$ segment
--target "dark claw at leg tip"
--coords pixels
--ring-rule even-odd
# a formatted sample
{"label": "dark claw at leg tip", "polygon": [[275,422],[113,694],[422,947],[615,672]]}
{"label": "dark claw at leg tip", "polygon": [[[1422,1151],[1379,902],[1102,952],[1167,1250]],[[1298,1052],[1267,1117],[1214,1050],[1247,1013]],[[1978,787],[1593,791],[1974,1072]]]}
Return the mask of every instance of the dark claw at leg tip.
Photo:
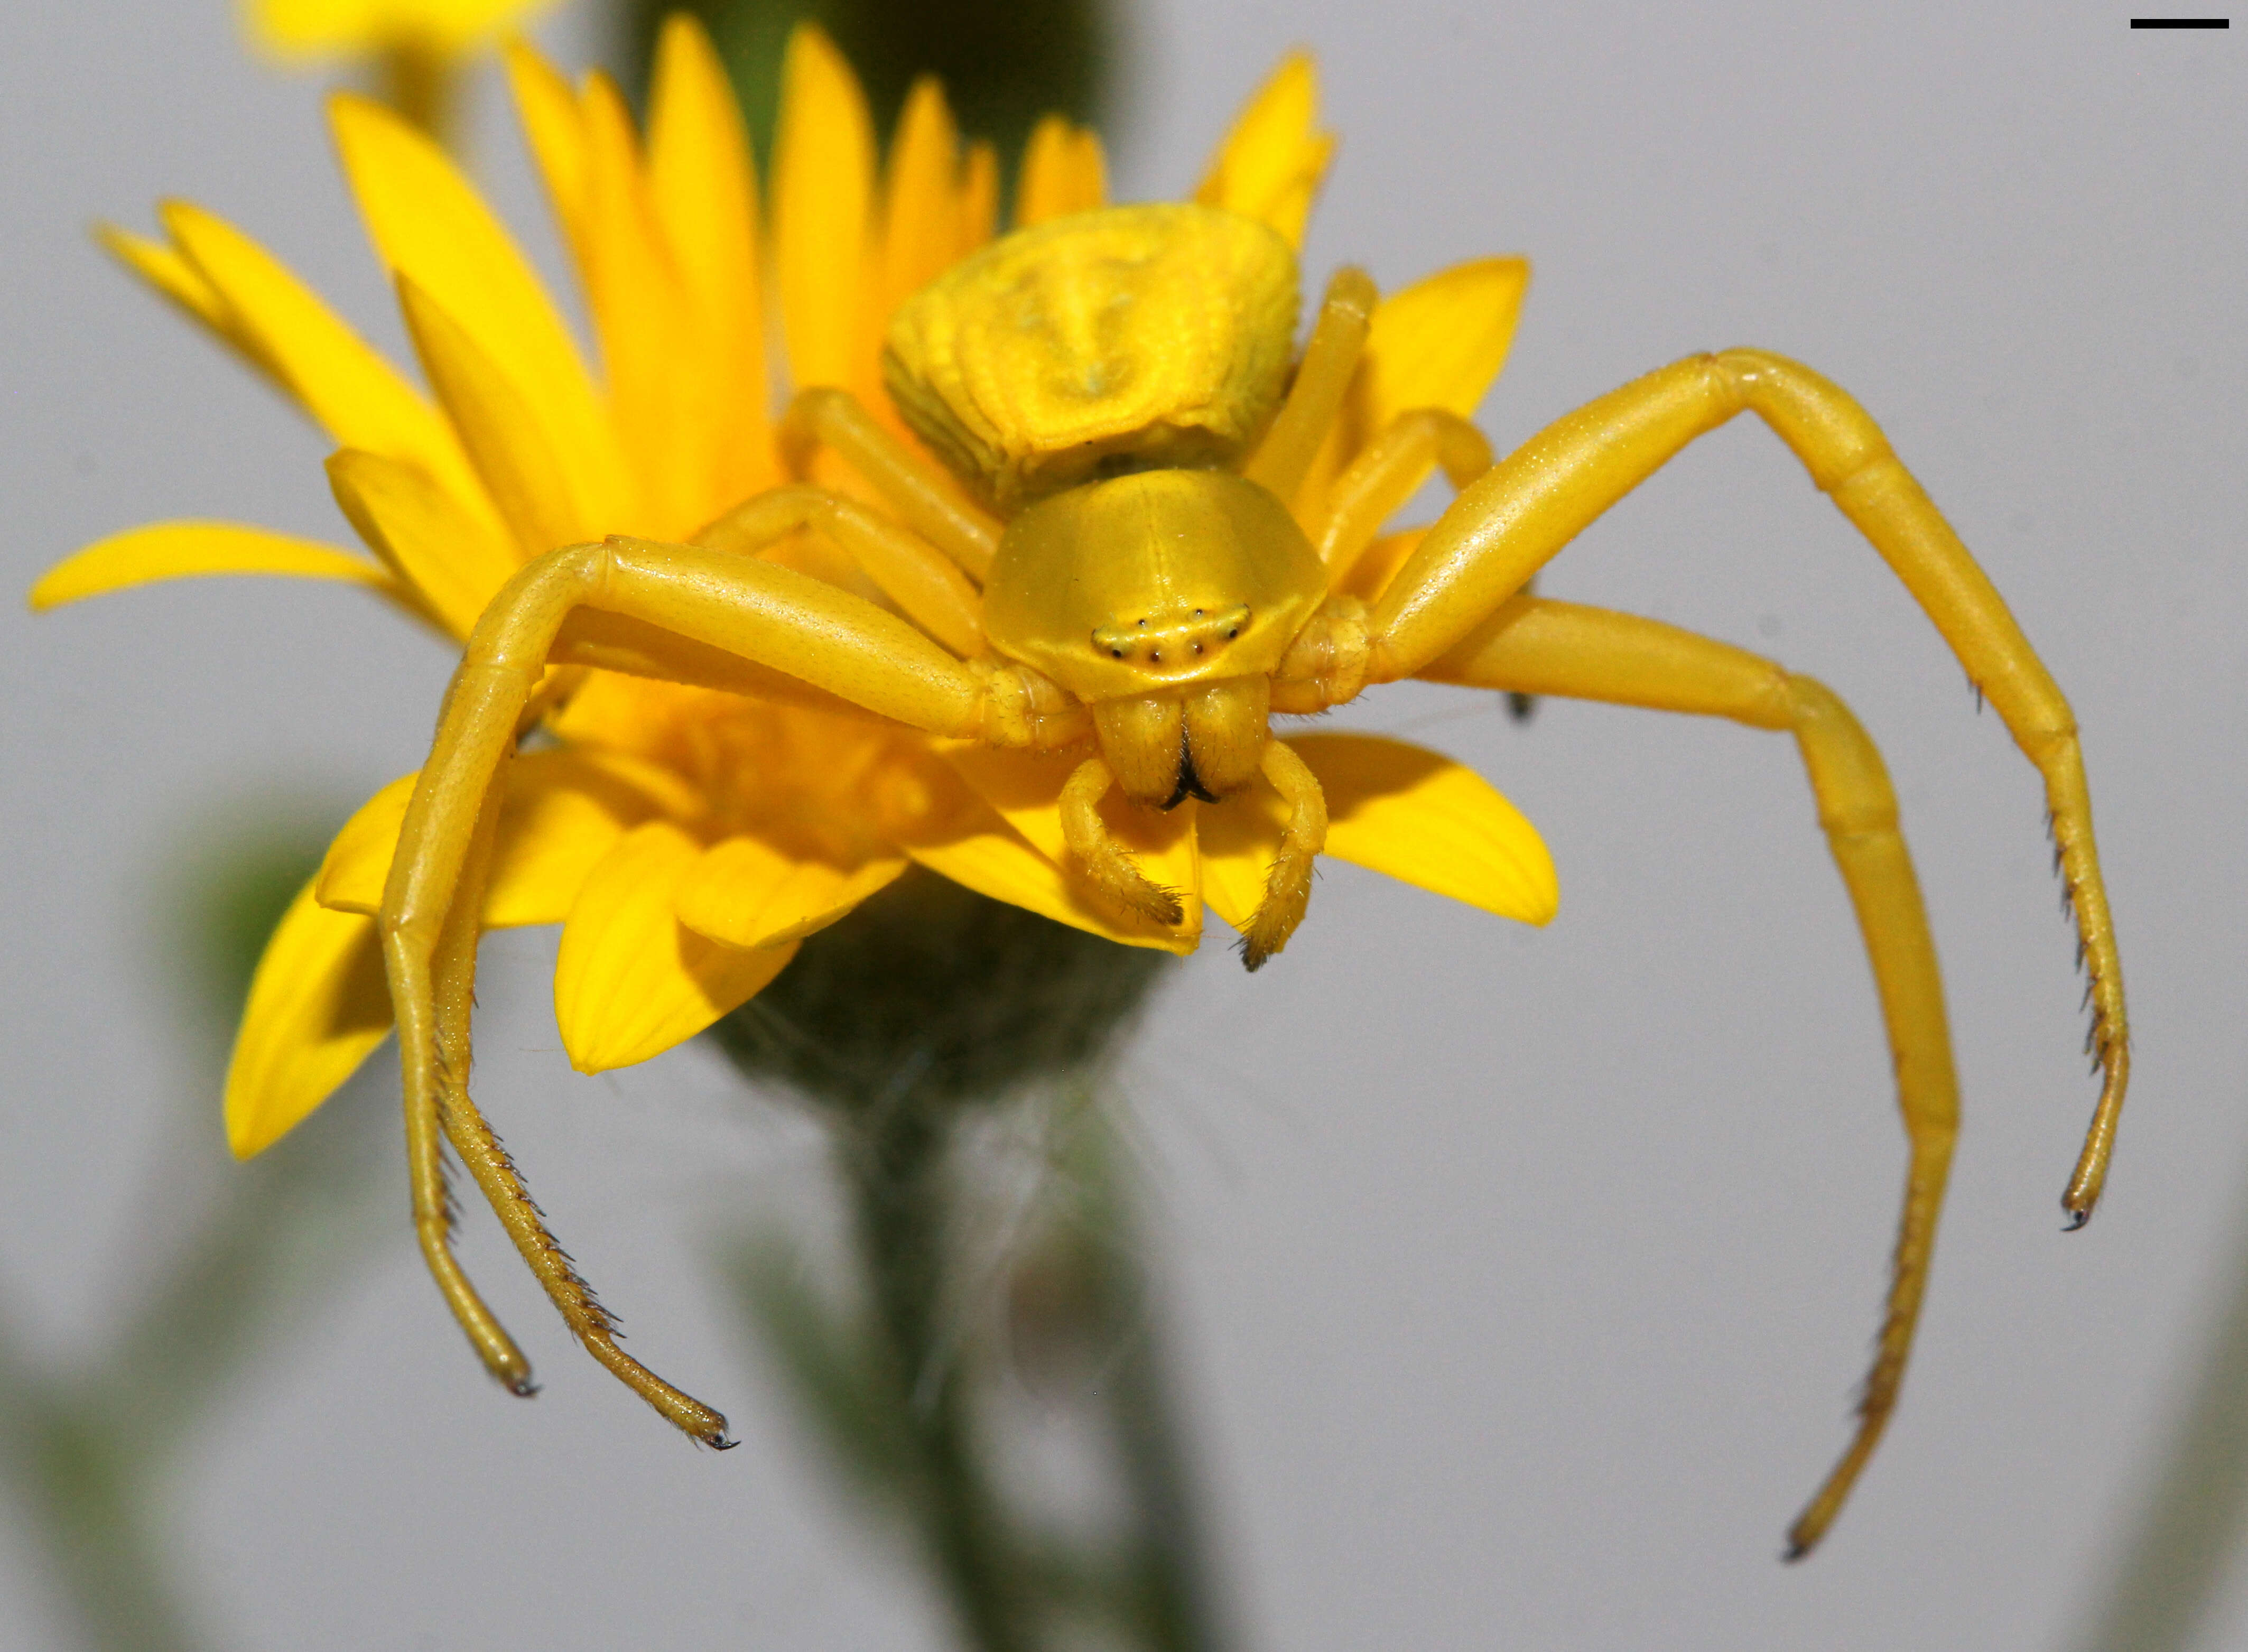
{"label": "dark claw at leg tip", "polygon": [[2067,1219],[2062,1230],[2066,1232],[2073,1232],[2082,1230],[2088,1223],[2093,1214],[2089,1208],[2082,1210],[2066,1212]]}
{"label": "dark claw at leg tip", "polygon": [[1785,1548],[1780,1557],[1784,1564],[1792,1565],[1800,1562],[1812,1552],[1810,1546],[1792,1542]]}
{"label": "dark claw at leg tip", "polygon": [[526,1399],[535,1397],[540,1391],[540,1385],[528,1377],[519,1381],[508,1384],[509,1390],[514,1396]]}
{"label": "dark claw at leg tip", "polygon": [[742,1443],[737,1440],[730,1438],[723,1430],[705,1438],[704,1443],[716,1451],[730,1450]]}

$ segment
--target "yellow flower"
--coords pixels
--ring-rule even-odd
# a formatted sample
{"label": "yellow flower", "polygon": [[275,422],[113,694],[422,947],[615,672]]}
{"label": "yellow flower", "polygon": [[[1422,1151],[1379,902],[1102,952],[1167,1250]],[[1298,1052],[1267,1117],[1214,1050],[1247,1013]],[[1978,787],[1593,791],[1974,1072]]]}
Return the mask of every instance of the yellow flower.
{"label": "yellow flower", "polygon": [[284,59],[372,55],[403,49],[448,58],[489,47],[551,6],[553,0],[243,0],[245,29],[259,45]]}
{"label": "yellow flower", "polygon": [[[848,387],[910,442],[881,390],[880,340],[894,305],[994,233],[999,176],[989,147],[962,144],[934,82],[915,88],[882,164],[862,94],[848,67],[819,31],[800,30],[790,47],[767,213],[734,102],[701,30],[676,18],[663,31],[646,134],[604,76],[574,87],[525,47],[509,53],[517,104],[585,291],[603,372],[594,374],[511,237],[438,148],[380,106],[340,95],[330,107],[346,173],[400,299],[430,392],[417,389],[255,243],[199,207],[166,203],[163,241],[105,229],[108,247],[301,407],[339,445],[326,464],[337,500],[371,555],[225,523],[160,523],[93,545],[49,573],[31,593],[35,607],[186,574],[269,573],[359,582],[458,643],[515,571],[552,548],[618,532],[683,540],[744,499],[792,478],[771,415],[787,385]],[[542,733],[507,770],[483,925],[565,924],[555,986],[559,1025],[572,1062],[591,1072],[645,1059],[706,1028],[785,968],[798,943],[917,863],[982,893],[1126,944],[1192,950],[1207,907],[1238,929],[1256,908],[1284,822],[1271,787],[1162,814],[1111,801],[1110,826],[1186,908],[1175,929],[1124,918],[1088,890],[1065,847],[1057,797],[1074,759],[950,744],[875,717],[771,671],[716,655],[702,687],[640,675],[631,627],[592,617],[565,637],[572,662],[549,674]],[[415,776],[404,776],[361,808],[278,927],[253,983],[227,1086],[229,1140],[245,1156],[277,1140],[344,1080],[391,1025],[373,922]],[[1375,737],[1326,733],[1292,741],[1326,792],[1329,853],[1512,918],[1544,922],[1557,901],[1552,864],[1531,826],[1480,778],[1431,752]],[[1470,413],[1502,364],[1527,271],[1491,259],[1443,272],[1381,305],[1348,411],[1305,494],[1314,498],[1370,433],[1414,407]],[[1222,145],[1197,199],[1264,221],[1297,243],[1332,145],[1316,126],[1314,73],[1303,57],[1283,64]],[[1095,136],[1052,119],[1033,135],[1017,189],[1018,224],[1105,204],[1105,164]],[[881,600],[838,551],[801,533],[774,553],[798,568]],[[1409,533],[1381,542],[1347,573],[1354,587],[1374,591],[1412,543]],[[823,484],[880,503],[824,453],[813,473]]]}

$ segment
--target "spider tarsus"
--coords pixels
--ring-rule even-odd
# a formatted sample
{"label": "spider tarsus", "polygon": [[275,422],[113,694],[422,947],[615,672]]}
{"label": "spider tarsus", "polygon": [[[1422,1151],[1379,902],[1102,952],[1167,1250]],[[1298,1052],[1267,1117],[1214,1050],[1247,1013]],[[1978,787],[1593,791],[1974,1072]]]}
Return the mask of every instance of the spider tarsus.
{"label": "spider tarsus", "polygon": [[1269,909],[1274,903],[1270,898],[1254,916],[1240,943],[1244,967],[1253,974],[1283,950],[1300,919],[1300,909],[1294,921],[1274,918]]}
{"label": "spider tarsus", "polygon": [[1182,897],[1175,892],[1155,883],[1134,868],[1127,868],[1122,882],[1102,882],[1106,891],[1124,909],[1168,928],[1176,928],[1183,922],[1184,911]]}

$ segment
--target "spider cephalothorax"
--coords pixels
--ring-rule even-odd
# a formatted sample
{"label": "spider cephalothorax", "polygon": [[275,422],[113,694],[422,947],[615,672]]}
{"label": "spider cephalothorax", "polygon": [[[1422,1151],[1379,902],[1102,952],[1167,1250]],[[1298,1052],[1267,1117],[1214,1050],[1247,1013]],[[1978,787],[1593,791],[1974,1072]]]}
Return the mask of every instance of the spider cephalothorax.
{"label": "spider cephalothorax", "polygon": [[1269,491],[1228,471],[1158,469],[1081,485],[1031,507],[1008,524],[992,567],[985,603],[986,632],[996,653],[1044,675],[1091,708],[1101,756],[1133,801],[1168,807],[1189,793],[1210,800],[1237,792],[1253,778],[1266,735],[1270,680],[1300,627],[1325,596],[1326,571],[1295,521]]}
{"label": "spider cephalothorax", "polygon": [[[1726,718],[1794,735],[1874,962],[1913,1152],[1888,1308],[1855,1440],[1791,1535],[1799,1553],[1830,1523],[1893,1408],[1917,1314],[1956,1125],[1956,1089],[1933,949],[1882,762],[1846,707],[1820,684],[1739,649],[1647,620],[1532,597],[1530,579],[1582,528],[1696,437],[1746,410],[1767,422],[1900,574],[2045,778],[2062,872],[2081,928],[2106,1088],[2066,1204],[2081,1217],[2097,1198],[2128,1068],[2121,984],[2070,711],[1989,582],[1868,418],[1843,392],[1796,363],[1749,349],[1690,357],[1593,401],[1496,465],[1473,427],[1442,409],[1408,409],[1372,434],[1331,482],[1306,485],[1349,395],[1377,298],[1362,272],[1338,274],[1299,358],[1295,257],[1271,228],[1209,207],[1135,206],[1068,216],[992,243],[903,304],[889,331],[884,376],[901,415],[950,473],[939,472],[842,390],[801,391],[783,432],[800,476],[825,448],[888,509],[804,484],[757,495],[682,545],[620,537],[559,549],[527,566],[486,612],[469,643],[401,833],[380,917],[401,1042],[423,1246],[457,1314],[497,1375],[521,1388],[529,1368],[452,1261],[434,1162],[440,1129],[450,1135],[586,1346],[683,1429],[718,1441],[724,1420],[624,1356],[449,1073],[465,1072],[476,902],[491,814],[482,804],[557,664],[579,661],[737,689],[756,670],[941,737],[1073,754],[1059,815],[1073,865],[1101,898],[1161,924],[1181,922],[1180,901],[1144,875],[1102,812],[1110,793],[1153,810],[1270,784],[1286,820],[1243,943],[1251,968],[1280,950],[1302,918],[1328,817],[1319,780],[1268,719],[1344,703],[1369,685],[1410,676],[1513,693],[1584,697]],[[1380,524],[1440,464],[1460,493],[1394,570],[1360,567]],[[759,555],[805,527],[846,551],[885,601],[868,600]],[[580,620],[590,611],[634,627],[623,653]]]}

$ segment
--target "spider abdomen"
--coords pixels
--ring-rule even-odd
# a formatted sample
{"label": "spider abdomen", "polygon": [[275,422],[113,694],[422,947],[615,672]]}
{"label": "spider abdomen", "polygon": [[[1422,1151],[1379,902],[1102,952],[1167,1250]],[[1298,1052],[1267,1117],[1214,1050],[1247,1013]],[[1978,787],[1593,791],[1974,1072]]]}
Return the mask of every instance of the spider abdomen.
{"label": "spider abdomen", "polygon": [[885,382],[902,416],[935,453],[1002,514],[1119,469],[1230,464],[1269,422],[1283,395],[1298,316],[1298,278],[1293,250],[1270,226],[1218,209],[1189,204],[1147,203],[1072,215],[1004,237],[948,271],[901,305],[889,325],[884,357]]}

